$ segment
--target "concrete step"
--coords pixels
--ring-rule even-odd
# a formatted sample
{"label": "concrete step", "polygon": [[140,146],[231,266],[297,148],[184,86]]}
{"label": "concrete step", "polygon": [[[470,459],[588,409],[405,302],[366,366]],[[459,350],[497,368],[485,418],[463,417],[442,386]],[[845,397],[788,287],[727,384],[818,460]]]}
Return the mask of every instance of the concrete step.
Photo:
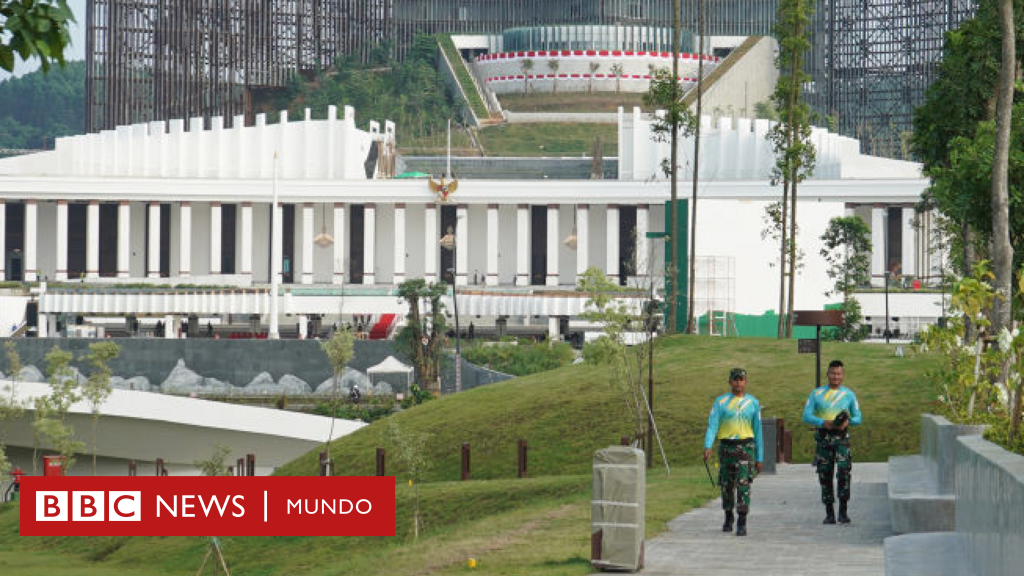
{"label": "concrete step", "polygon": [[925,457],[919,455],[889,458],[888,495],[893,532],[900,534],[927,532],[946,532],[954,530],[955,512],[955,497],[952,493],[944,494],[939,492],[937,481]]}

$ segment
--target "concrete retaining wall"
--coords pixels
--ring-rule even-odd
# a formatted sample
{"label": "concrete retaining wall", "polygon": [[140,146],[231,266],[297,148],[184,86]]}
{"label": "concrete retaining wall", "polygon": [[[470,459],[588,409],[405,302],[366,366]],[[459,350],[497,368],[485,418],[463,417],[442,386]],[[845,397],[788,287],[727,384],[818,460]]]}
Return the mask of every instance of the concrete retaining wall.
{"label": "concrete retaining wall", "polygon": [[955,465],[958,446],[957,437],[974,435],[979,436],[984,433],[986,426],[980,425],[971,425],[953,424],[943,417],[924,413],[921,417],[921,454],[925,459],[936,482],[939,493],[955,493]]}
{"label": "concrete retaining wall", "polygon": [[963,536],[968,556],[976,574],[990,576],[1019,576],[1024,570],[1024,457],[1007,451],[977,436],[965,436],[957,439],[958,446],[955,463],[956,489],[956,532]]}
{"label": "concrete retaining wall", "polygon": [[[242,340],[118,338],[112,340],[121,346],[121,355],[110,364],[114,375],[125,377],[145,376],[154,384],[160,384],[174,367],[178,359],[184,359],[188,367],[204,377],[214,378],[240,386],[247,384],[261,372],[269,372],[276,380],[285,374],[294,374],[314,387],[330,376],[331,369],[316,340]],[[88,353],[88,345],[97,341],[90,339],[55,338],[30,339],[14,338],[23,365],[34,365],[45,373],[45,354],[55,345],[74,354],[76,359],[71,363],[86,375],[90,372],[87,362],[77,359]],[[349,367],[362,372],[391,355],[408,364],[407,360],[396,352],[391,341],[360,341],[355,341],[355,355]],[[9,373],[7,355],[0,350],[0,372]]]}

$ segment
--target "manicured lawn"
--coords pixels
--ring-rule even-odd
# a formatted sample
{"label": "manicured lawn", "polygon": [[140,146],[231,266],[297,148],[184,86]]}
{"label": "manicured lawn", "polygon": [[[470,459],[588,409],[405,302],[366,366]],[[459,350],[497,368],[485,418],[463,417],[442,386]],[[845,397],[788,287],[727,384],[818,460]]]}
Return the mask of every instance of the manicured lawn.
{"label": "manicured lawn", "polygon": [[[427,403],[394,416],[401,430],[431,434],[424,453],[431,465],[421,489],[421,536],[412,541],[412,493],[404,468],[389,455],[388,473],[397,476],[396,536],[387,538],[224,538],[224,552],[235,576],[364,574],[385,576],[464,573],[467,558],[476,558],[480,574],[578,576],[589,574],[590,465],[593,452],[631,432],[620,397],[610,388],[605,368],[577,365],[496,384]],[[655,413],[672,469],[669,476],[659,462],[648,476],[646,529],[649,538],[662,530],[669,519],[715,496],[698,458],[710,401],[725,390],[729,367],[742,366],[749,371],[750,391],[762,401],[764,416],[783,416],[794,433],[795,459],[809,461],[812,442],[810,428],[798,423],[804,400],[814,383],[814,356],[796,354],[796,342],[749,338],[677,337],[662,339],[657,347],[655,377]],[[111,575],[194,574],[208,545],[204,538],[24,538],[18,535],[17,506],[0,506],[0,574]],[[913,353],[895,358],[894,346],[824,343],[825,358],[840,357],[847,363],[848,384],[858,393],[866,423],[854,433],[854,457],[859,461],[883,461],[889,456],[918,450],[918,414],[932,409],[935,392],[923,375],[934,359]],[[380,421],[334,443],[331,449],[341,475],[373,474],[375,448],[388,445],[385,422]],[[311,475],[316,469],[316,453],[309,453],[279,470],[282,475]],[[529,479],[516,479],[516,439],[529,441]],[[472,481],[459,482],[459,447],[463,441],[472,443]]]}
{"label": "manicured lawn", "polygon": [[603,142],[604,157],[617,156],[617,127],[613,124],[547,123],[531,123],[529,124],[505,124],[487,128],[480,131],[480,138],[487,156],[590,156],[595,138],[600,136]]}

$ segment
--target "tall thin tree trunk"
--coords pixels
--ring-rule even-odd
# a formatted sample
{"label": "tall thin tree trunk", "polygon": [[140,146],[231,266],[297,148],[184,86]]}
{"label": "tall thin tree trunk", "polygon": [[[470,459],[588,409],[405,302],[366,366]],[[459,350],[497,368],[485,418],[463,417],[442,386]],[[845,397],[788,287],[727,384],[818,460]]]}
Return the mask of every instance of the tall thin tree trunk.
{"label": "tall thin tree trunk", "polygon": [[786,248],[787,240],[787,229],[786,225],[788,210],[788,204],[789,186],[788,177],[784,177],[783,182],[783,197],[781,205],[781,218],[778,223],[780,231],[780,280],[779,295],[778,318],[778,338],[781,339],[785,337],[785,329],[786,323],[785,319],[787,259],[787,252]]}
{"label": "tall thin tree trunk", "polygon": [[[705,37],[706,33],[706,0],[700,0],[699,9],[699,34],[698,65],[696,122],[694,144],[694,164],[690,213],[690,239],[688,264],[689,268],[689,276],[687,332],[694,335],[697,331],[694,308],[695,302],[695,264],[696,254],[695,245],[696,241],[697,203],[699,176],[700,138],[701,132],[702,112],[703,72]],[[678,8],[675,15],[678,19]]]}
{"label": "tall thin tree trunk", "polygon": [[[998,85],[997,118],[991,196],[993,233],[992,248],[994,265],[996,296],[993,303],[992,318],[992,332],[995,336],[1004,328],[1012,329],[1011,311],[1012,307],[1013,251],[1009,235],[1008,191],[1008,155],[1010,147],[1013,100],[1016,73],[1015,26],[1012,0],[999,0],[1002,57]],[[1012,445],[1019,433],[1021,420],[1020,385],[1011,407],[1011,425],[1009,440]],[[999,379],[1009,387],[1009,358],[1001,366]]]}
{"label": "tall thin tree trunk", "polygon": [[[671,128],[671,136],[670,177],[671,185],[670,218],[673,228],[670,232],[669,260],[668,264],[671,284],[670,305],[669,309],[671,312],[668,323],[668,333],[673,334],[679,331],[677,319],[678,315],[679,293],[679,268],[677,264],[679,251],[679,228],[677,204],[678,200],[678,122],[673,120]],[[678,72],[678,62],[681,46],[680,7],[680,0],[673,0],[673,87],[672,94],[673,106],[678,106],[679,95]],[[617,92],[622,71],[616,74]]]}
{"label": "tall thin tree trunk", "polygon": [[1012,113],[1015,77],[1015,40],[1013,4],[1012,0],[999,0],[1000,25],[1002,36],[1002,58],[999,75],[997,98],[996,136],[993,165],[991,198],[993,235],[992,242],[996,295],[992,312],[992,334],[998,334],[1003,327],[1011,328],[1011,295],[1013,248],[1010,243],[1008,204],[1008,156],[1010,144]]}
{"label": "tall thin tree trunk", "polygon": [[[793,334],[794,301],[796,270],[796,261],[797,257],[796,250],[797,243],[796,240],[797,228],[796,224],[797,196],[797,177],[795,173],[791,179],[790,192],[790,197],[791,205],[790,212],[789,265],[788,303],[787,307],[786,324],[786,337],[791,338]],[[794,173],[798,171],[798,168],[794,168]]]}
{"label": "tall thin tree trunk", "polygon": [[[792,337],[793,329],[793,314],[796,271],[796,217],[797,195],[800,168],[801,156],[796,154],[796,158],[791,158],[790,163],[787,167],[789,174],[791,208],[789,216],[790,223],[789,246],[789,269],[788,302],[786,312],[786,338]],[[795,110],[799,102],[799,92],[801,88],[798,75],[802,68],[802,55],[798,50],[793,50],[791,68],[791,82],[789,97],[790,122],[789,145],[790,151],[797,144],[801,137],[800,126],[796,126]],[[795,27],[794,36],[802,38],[803,28],[797,17],[794,22]],[[801,6],[798,13],[805,9]]]}

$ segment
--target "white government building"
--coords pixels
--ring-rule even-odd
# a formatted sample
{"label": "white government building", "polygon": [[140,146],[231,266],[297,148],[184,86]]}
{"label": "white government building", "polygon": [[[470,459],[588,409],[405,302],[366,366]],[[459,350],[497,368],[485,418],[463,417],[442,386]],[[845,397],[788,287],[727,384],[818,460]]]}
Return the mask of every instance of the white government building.
{"label": "white government building", "polygon": [[[587,298],[573,290],[578,275],[594,265],[624,283],[662,274],[663,241],[648,238],[646,233],[662,231],[669,186],[660,167],[669,145],[652,141],[651,119],[637,111],[618,112],[619,172],[618,180],[462,180],[447,198],[433,192],[424,179],[394,179],[395,125],[370,121],[368,130],[357,129],[354,109],[331,107],[325,120],[304,119],[268,124],[261,114],[249,128],[237,117],[229,130],[218,117],[205,128],[201,119],[139,124],[99,133],[57,139],[54,150],[0,160],[0,280],[61,281],[60,287],[37,288],[39,335],[52,334],[61,315],[160,318],[173,323],[190,316],[221,322],[240,315],[266,326],[270,323],[271,202],[275,188],[279,199],[280,322],[305,333],[307,318],[331,322],[357,315],[405,314],[394,288],[408,278],[436,281],[455,272],[459,313],[483,326],[501,317],[508,326],[536,326],[557,333],[559,319],[579,315]],[[704,118],[697,224],[697,313],[728,312],[759,315],[777,306],[777,243],[762,237],[764,208],[782,194],[769,180],[773,156],[764,136],[769,122]],[[800,186],[798,225],[806,257],[797,282],[798,309],[821,309],[831,284],[816,245],[830,218],[856,212],[871,225],[874,245],[873,274],[898,268],[902,274],[927,281],[938,275],[943,255],[932,248],[932,215],[913,213],[927,183],[918,164],[861,155],[858,141],[816,129],[812,135],[819,154],[815,175]],[[938,296],[909,294],[900,316],[926,322],[940,315]],[[690,198],[692,141],[681,142],[680,198]],[[25,316],[23,307],[5,305],[1,336]],[[873,293],[862,299],[867,317],[880,314]],[[454,255],[438,243],[450,228],[456,238]]]}

